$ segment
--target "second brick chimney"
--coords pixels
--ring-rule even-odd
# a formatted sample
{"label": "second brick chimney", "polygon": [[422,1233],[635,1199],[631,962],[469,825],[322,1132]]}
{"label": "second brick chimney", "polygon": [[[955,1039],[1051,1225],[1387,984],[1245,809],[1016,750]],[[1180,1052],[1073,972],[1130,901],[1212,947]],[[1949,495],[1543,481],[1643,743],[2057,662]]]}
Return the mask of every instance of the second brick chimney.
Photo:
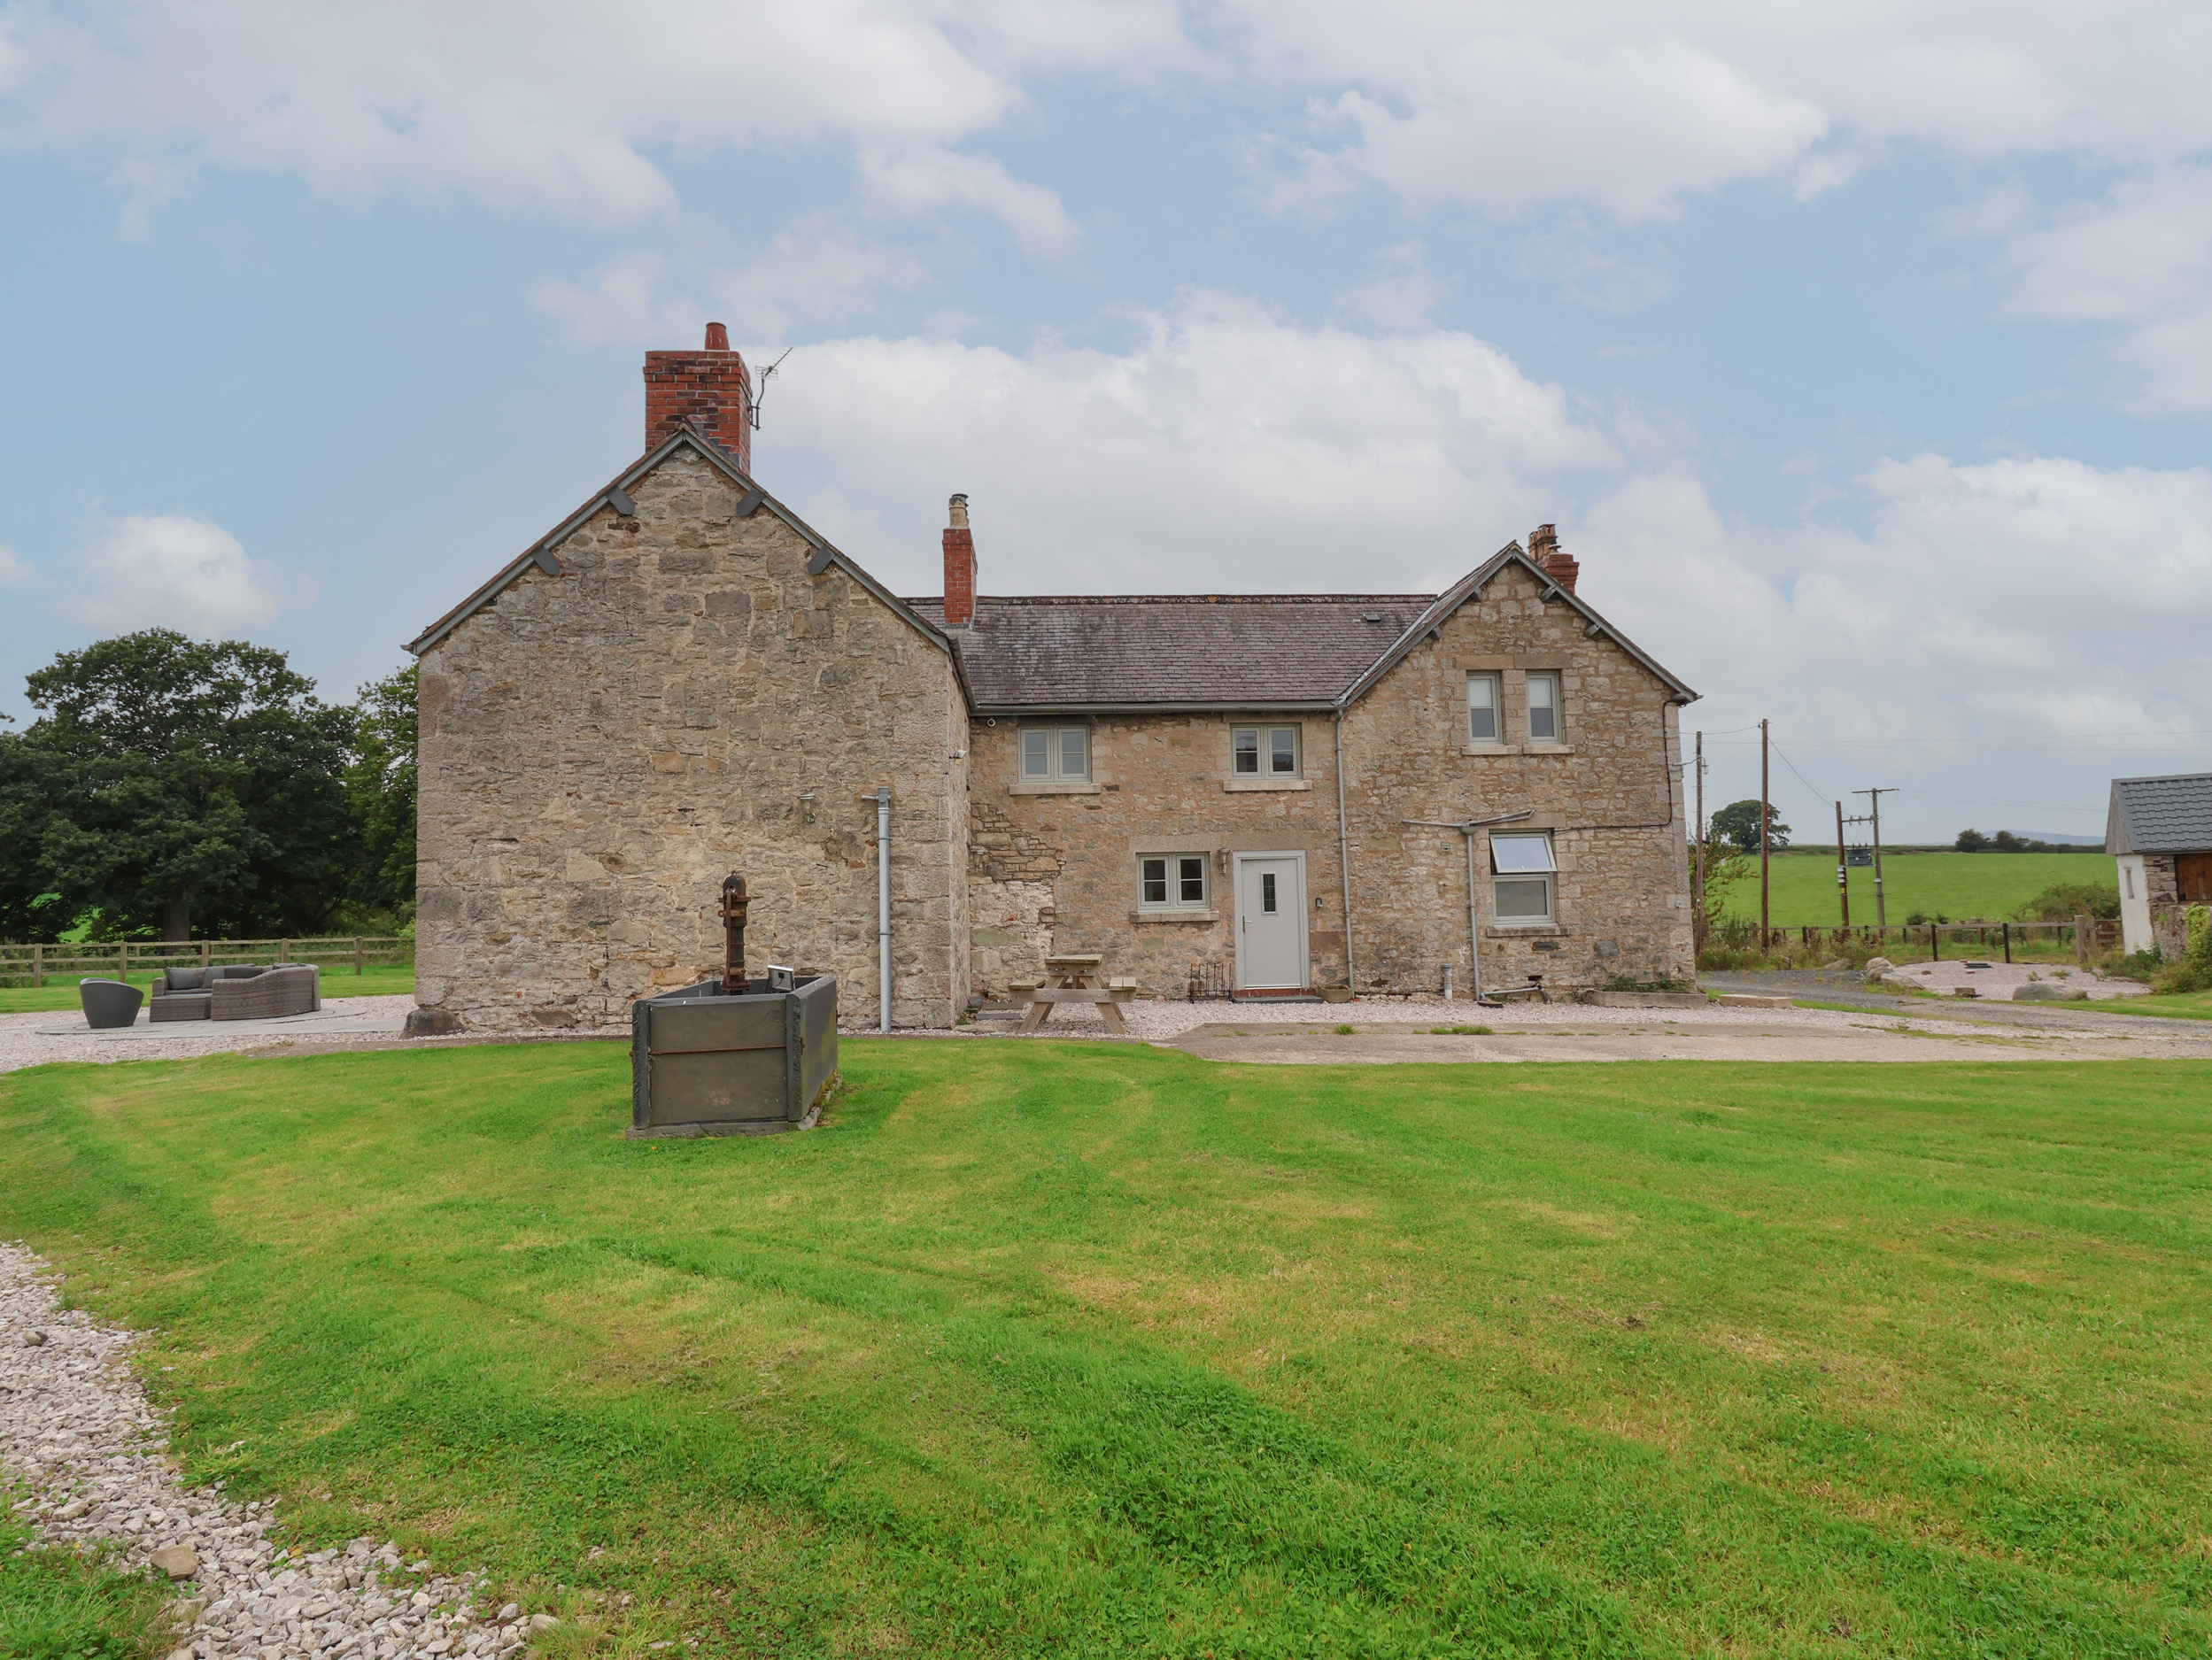
{"label": "second brick chimney", "polygon": [[1550,575],[1566,592],[1574,592],[1580,562],[1560,551],[1555,525],[1547,523],[1539,526],[1529,537],[1528,551],[1532,562]]}
{"label": "second brick chimney", "polygon": [[946,627],[965,628],[972,625],[975,606],[977,561],[968,516],[968,498],[963,494],[954,494],[949,500],[948,526],[943,533],[943,610]]}
{"label": "second brick chimney", "polygon": [[707,324],[703,351],[653,351],[646,354],[646,448],[650,450],[690,421],[697,424],[713,442],[732,455],[740,469],[749,474],[753,391],[747,370],[739,354],[730,347],[725,326],[718,322]]}

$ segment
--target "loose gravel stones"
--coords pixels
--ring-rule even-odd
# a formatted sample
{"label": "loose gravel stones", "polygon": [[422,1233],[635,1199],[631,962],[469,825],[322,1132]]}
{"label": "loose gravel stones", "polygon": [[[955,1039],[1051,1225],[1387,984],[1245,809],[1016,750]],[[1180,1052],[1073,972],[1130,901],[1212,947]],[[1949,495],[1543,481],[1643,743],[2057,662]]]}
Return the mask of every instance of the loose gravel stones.
{"label": "loose gravel stones", "polygon": [[511,1656],[520,1660],[531,1636],[559,1623],[549,1614],[525,1615],[514,1602],[483,1614],[471,1602],[483,1589],[478,1575],[430,1576],[427,1561],[404,1566],[395,1545],[364,1538],[296,1558],[277,1553],[266,1537],[275,1523],[274,1502],[235,1502],[215,1486],[182,1490],[166,1452],[166,1426],[124,1361],[137,1338],[58,1307],[50,1270],[21,1246],[0,1244],[0,1460],[29,1493],[14,1509],[36,1531],[40,1548],[118,1547],[123,1562],[166,1572],[180,1588],[174,1660],[395,1660],[404,1656]]}

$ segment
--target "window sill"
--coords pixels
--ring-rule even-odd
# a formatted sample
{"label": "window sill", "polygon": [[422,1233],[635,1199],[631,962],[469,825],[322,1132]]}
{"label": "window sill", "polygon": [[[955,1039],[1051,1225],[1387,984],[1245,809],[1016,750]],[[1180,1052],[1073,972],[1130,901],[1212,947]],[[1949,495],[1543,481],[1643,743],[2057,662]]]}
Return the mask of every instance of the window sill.
{"label": "window sill", "polygon": [[1545,742],[1521,744],[1468,744],[1462,746],[1461,754],[1468,756],[1572,755],[1576,753],[1572,745]]}
{"label": "window sill", "polygon": [[1129,915],[1133,924],[1169,923],[1210,924],[1220,921],[1218,914],[1211,909],[1178,909],[1171,907],[1133,909]]}
{"label": "window sill", "polygon": [[1102,786],[1094,783],[1056,782],[1052,783],[1017,783],[1007,787],[1010,796],[1056,796],[1092,795],[1102,793]]}
{"label": "window sill", "polygon": [[1491,925],[1485,928],[1484,935],[1490,938],[1542,937],[1558,937],[1566,935],[1568,930],[1555,923],[1515,924]]}
{"label": "window sill", "polygon": [[1311,782],[1304,779],[1248,778],[1231,777],[1224,781],[1224,791],[1234,792],[1297,791],[1309,791],[1313,787]]}

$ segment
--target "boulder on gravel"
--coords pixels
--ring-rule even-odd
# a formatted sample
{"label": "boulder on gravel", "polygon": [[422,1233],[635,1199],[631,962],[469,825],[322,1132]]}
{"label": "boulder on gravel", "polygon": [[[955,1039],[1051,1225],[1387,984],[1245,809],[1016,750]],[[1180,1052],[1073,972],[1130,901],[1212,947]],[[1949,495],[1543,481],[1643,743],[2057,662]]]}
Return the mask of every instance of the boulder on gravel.
{"label": "boulder on gravel", "polygon": [[1865,969],[1866,975],[1869,979],[1876,978],[1892,969],[1895,965],[1886,958],[1876,957],[1868,961]]}
{"label": "boulder on gravel", "polygon": [[174,1581],[191,1578],[197,1573],[199,1565],[196,1552],[189,1546],[175,1546],[154,1550],[150,1556],[151,1565]]}
{"label": "boulder on gravel", "polygon": [[2087,992],[2083,990],[2070,990],[2052,982],[2032,981],[2018,985],[2012,993],[2012,1000],[2043,1000],[2061,1001],[2089,1000]]}

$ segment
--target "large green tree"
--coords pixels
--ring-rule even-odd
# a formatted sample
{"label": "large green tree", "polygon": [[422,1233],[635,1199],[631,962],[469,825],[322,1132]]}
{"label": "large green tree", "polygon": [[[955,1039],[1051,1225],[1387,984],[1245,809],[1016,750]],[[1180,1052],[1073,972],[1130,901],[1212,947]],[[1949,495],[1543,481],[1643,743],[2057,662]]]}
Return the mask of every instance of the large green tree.
{"label": "large green tree", "polygon": [[0,859],[0,926],[38,933],[90,919],[103,935],[157,930],[166,939],[187,939],[192,929],[237,935],[311,931],[343,900],[357,849],[344,776],[355,737],[355,712],[316,700],[313,682],[291,670],[282,652],[241,642],[199,642],[159,628],[106,640],[57,659],[26,679],[28,700],[42,714],[27,731],[0,739],[0,829],[12,846]]}
{"label": "large green tree", "polygon": [[[1730,844],[1746,853],[1756,853],[1760,846],[1760,803],[1755,799],[1746,799],[1726,806],[1713,814],[1709,822],[1711,837]],[[1789,846],[1790,828],[1780,821],[1768,806],[1768,845],[1775,852]]]}
{"label": "large green tree", "polygon": [[417,709],[418,668],[413,665],[361,688],[346,786],[357,848],[347,898],[357,909],[401,919],[412,915],[416,884]]}

